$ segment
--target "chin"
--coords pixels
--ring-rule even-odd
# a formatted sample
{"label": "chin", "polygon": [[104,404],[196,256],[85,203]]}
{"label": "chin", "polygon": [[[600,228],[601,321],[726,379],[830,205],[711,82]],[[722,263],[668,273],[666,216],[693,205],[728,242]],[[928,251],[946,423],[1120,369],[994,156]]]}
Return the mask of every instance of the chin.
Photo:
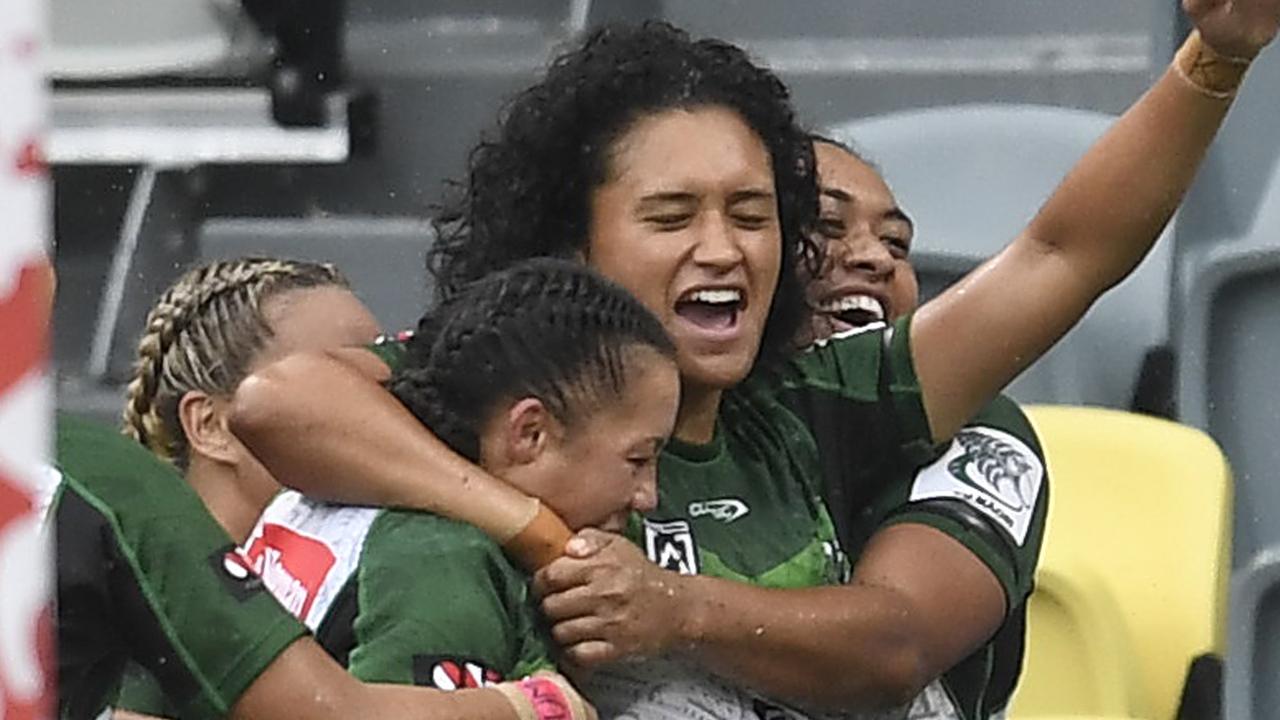
{"label": "chin", "polygon": [[680,363],[681,380],[684,385],[716,390],[729,390],[744,381],[753,367],[755,356],[748,357],[728,356],[720,356],[709,358],[692,358]]}

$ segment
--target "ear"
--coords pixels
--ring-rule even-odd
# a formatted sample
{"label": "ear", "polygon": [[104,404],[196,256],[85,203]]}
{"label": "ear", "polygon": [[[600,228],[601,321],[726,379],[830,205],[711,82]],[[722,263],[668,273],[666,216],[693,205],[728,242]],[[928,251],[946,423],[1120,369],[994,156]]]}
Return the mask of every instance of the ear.
{"label": "ear", "polygon": [[514,465],[523,465],[535,463],[550,447],[555,440],[560,426],[540,399],[528,397],[515,402],[507,411],[503,427],[503,445],[508,461]]}
{"label": "ear", "polygon": [[234,464],[239,460],[236,450],[236,443],[229,429],[224,404],[208,394],[201,391],[188,391],[179,401],[178,416],[193,455],[197,454],[219,462]]}

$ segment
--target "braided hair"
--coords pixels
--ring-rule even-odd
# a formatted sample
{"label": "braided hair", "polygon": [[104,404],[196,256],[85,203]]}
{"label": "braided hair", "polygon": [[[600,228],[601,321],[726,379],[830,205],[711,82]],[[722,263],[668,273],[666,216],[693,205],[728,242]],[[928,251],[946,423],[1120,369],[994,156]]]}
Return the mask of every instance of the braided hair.
{"label": "braided hair", "polygon": [[273,334],[262,312],[265,300],[290,290],[326,286],[350,287],[344,277],[332,265],[266,258],[245,258],[209,263],[186,272],[160,298],[147,317],[123,413],[123,431],[160,456],[184,468],[188,461],[189,445],[178,416],[178,405],[186,393],[197,389],[210,394],[231,395],[248,373],[249,365]]}
{"label": "braided hair", "polygon": [[617,141],[642,118],[670,110],[720,106],[732,110],[762,140],[771,160],[782,240],[780,279],[761,342],[761,358],[765,363],[790,357],[790,339],[807,315],[802,285],[795,271],[803,260],[817,267],[821,251],[811,237],[819,211],[812,142],[796,121],[786,86],[771,72],[754,64],[741,48],[715,39],[693,39],[685,32],[661,21],[634,26],[609,25],[589,35],[581,45],[554,60],[541,81],[519,94],[505,109],[495,138],[480,143],[470,154],[467,181],[434,219],[436,238],[427,260],[442,299],[492,270],[506,267],[521,259],[542,256],[573,258],[583,256],[589,245],[591,193],[607,181]]}
{"label": "braided hair", "polygon": [[674,361],[675,349],[658,320],[625,290],[575,262],[540,259],[523,262],[477,281],[423,317],[408,344],[407,356],[387,384],[391,392],[421,421],[455,451],[473,461],[480,460],[480,428],[500,401],[536,396],[557,420],[569,427],[589,410],[622,394],[636,349],[647,348]]}

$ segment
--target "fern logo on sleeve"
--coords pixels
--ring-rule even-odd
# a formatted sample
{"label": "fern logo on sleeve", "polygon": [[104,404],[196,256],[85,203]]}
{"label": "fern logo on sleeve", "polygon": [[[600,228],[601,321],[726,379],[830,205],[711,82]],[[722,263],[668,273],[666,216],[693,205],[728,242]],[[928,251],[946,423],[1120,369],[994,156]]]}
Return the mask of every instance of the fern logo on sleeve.
{"label": "fern logo on sleeve", "polygon": [[944,498],[964,501],[1005,529],[1020,546],[1025,542],[1044,477],[1044,465],[1034,451],[1018,438],[1006,432],[985,426],[964,427],[941,458],[918,473],[911,492],[910,501]]}

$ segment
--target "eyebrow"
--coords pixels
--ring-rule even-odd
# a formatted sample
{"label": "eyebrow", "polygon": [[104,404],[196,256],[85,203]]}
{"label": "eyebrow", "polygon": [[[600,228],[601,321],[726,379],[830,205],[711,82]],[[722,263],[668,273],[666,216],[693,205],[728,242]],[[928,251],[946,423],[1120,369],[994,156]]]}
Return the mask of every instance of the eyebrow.
{"label": "eyebrow", "polygon": [[[834,187],[821,187],[820,194],[844,203],[855,203],[856,199],[844,190]],[[912,218],[900,207],[896,205],[884,213],[884,219],[905,222],[914,232],[915,224]]]}
{"label": "eyebrow", "polygon": [[911,229],[914,232],[915,227],[914,222],[910,216],[905,213],[900,207],[896,206],[885,213],[885,219],[900,221],[906,223]]}
{"label": "eyebrow", "polygon": [[656,204],[670,202],[687,202],[691,200],[696,200],[695,195],[689,192],[673,191],[660,191],[643,196],[639,199],[638,204]]}
{"label": "eyebrow", "polygon": [[731,193],[729,197],[729,204],[734,204],[742,202],[757,200],[762,200],[773,201],[774,197],[774,193],[763,189],[755,188],[749,188]]}

